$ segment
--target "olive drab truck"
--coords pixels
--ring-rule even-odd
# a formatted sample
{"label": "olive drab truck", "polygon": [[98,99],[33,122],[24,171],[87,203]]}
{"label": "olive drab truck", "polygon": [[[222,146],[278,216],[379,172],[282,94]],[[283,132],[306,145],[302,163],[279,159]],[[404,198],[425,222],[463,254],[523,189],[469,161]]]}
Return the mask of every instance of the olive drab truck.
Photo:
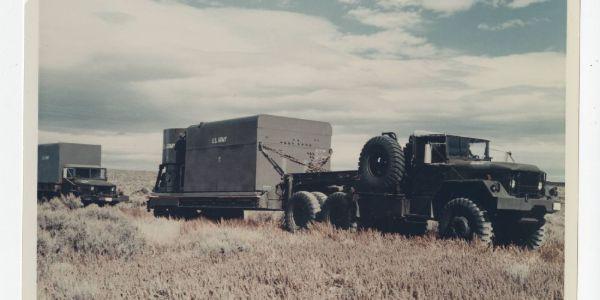
{"label": "olive drab truck", "polygon": [[118,191],[116,186],[107,180],[107,170],[101,166],[101,145],[96,145],[69,143],[38,144],[38,199],[44,201],[52,198],[71,194],[80,198],[84,205],[95,203],[100,205],[107,204],[115,204],[130,199]]}

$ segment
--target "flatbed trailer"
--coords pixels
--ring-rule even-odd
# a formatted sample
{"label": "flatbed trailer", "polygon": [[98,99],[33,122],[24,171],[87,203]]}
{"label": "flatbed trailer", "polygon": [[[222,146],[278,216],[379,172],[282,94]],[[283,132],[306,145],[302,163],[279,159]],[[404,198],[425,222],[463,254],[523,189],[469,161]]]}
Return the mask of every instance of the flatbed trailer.
{"label": "flatbed trailer", "polygon": [[147,203],[148,210],[152,210],[157,216],[178,216],[191,217],[201,213],[216,216],[240,216],[244,210],[262,210],[273,211],[282,210],[284,196],[282,178],[288,173],[328,171],[330,166],[329,158],[331,154],[331,127],[330,123],[267,115],[252,116],[228,120],[202,123],[184,128],[165,129],[163,133],[163,159],[158,172],[155,185]]}

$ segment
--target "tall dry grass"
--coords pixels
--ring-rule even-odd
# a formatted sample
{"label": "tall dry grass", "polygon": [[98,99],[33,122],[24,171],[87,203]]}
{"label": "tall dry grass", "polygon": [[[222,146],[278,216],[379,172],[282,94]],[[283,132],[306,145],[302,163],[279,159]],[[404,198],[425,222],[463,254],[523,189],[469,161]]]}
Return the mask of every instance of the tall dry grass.
{"label": "tall dry grass", "polygon": [[350,232],[337,230],[324,224],[318,224],[311,231],[291,234],[281,229],[277,220],[213,222],[201,219],[189,221],[157,219],[140,207],[125,205],[101,208],[94,206],[82,208],[58,204],[56,199],[54,204],[38,205],[38,297],[44,299],[64,298],[75,299],[149,298],[165,299],[182,298],[401,298],[435,299],[461,298],[536,299],[563,298],[563,217],[559,214],[549,218],[549,242],[539,251],[526,251],[516,248],[490,248],[458,241],[436,239],[433,234],[415,238],[369,231]]}

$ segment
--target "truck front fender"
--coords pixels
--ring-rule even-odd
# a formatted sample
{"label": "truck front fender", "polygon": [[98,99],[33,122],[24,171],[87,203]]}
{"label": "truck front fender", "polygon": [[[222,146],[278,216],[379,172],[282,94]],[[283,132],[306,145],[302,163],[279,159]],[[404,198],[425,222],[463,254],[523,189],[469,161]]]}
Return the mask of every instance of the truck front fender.
{"label": "truck front fender", "polygon": [[453,199],[462,197],[464,198],[468,198],[487,210],[493,210],[496,206],[496,200],[497,194],[501,194],[506,193],[501,184],[497,181],[478,179],[470,179],[466,180],[449,180],[444,182],[438,192],[433,202],[433,211],[436,216],[439,216],[439,214],[446,203]]}

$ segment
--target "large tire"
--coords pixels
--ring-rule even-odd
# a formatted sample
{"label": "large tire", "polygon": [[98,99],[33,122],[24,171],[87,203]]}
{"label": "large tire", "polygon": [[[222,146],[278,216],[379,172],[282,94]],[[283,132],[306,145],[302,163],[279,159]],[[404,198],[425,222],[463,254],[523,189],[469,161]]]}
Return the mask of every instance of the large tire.
{"label": "large tire", "polygon": [[284,226],[288,231],[293,232],[297,231],[299,229],[308,229],[314,220],[316,220],[317,215],[321,210],[317,198],[311,193],[305,191],[301,191],[293,194],[287,202],[284,219]]}
{"label": "large tire", "polygon": [[531,250],[536,250],[540,248],[544,244],[545,240],[545,221],[543,220],[537,224],[533,224],[527,227],[522,231],[523,235],[518,239],[516,240],[516,244]]}
{"label": "large tire", "polygon": [[470,241],[477,239],[483,241],[484,243],[491,244],[493,236],[493,231],[491,223],[486,217],[485,212],[474,202],[467,198],[455,198],[448,202],[444,207],[439,224],[438,235],[443,238],[461,238]]}
{"label": "large tire", "polygon": [[343,192],[337,192],[328,196],[326,204],[323,212],[324,218],[328,220],[334,227],[342,229],[351,229],[356,228],[356,214],[357,206],[349,195]]}
{"label": "large tire", "polygon": [[396,140],[388,136],[378,136],[372,138],[364,145],[360,154],[358,169],[360,180],[361,188],[370,190],[385,191],[393,190],[403,179],[405,171],[405,161],[404,154],[401,147]]}
{"label": "large tire", "polygon": [[327,195],[321,192],[311,192],[316,198],[321,208],[323,206],[327,199]]}
{"label": "large tire", "polygon": [[320,211],[316,216],[316,221],[320,221],[319,222],[326,220],[326,216],[324,214],[325,209],[323,208],[325,207],[328,196],[325,194],[321,192],[311,192],[316,198],[319,204],[320,210]]}
{"label": "large tire", "polygon": [[521,224],[514,222],[500,222],[494,226],[496,233],[494,244],[501,245],[508,245],[513,244],[531,250],[537,250],[545,243],[545,219],[540,219],[537,223],[529,224]]}

